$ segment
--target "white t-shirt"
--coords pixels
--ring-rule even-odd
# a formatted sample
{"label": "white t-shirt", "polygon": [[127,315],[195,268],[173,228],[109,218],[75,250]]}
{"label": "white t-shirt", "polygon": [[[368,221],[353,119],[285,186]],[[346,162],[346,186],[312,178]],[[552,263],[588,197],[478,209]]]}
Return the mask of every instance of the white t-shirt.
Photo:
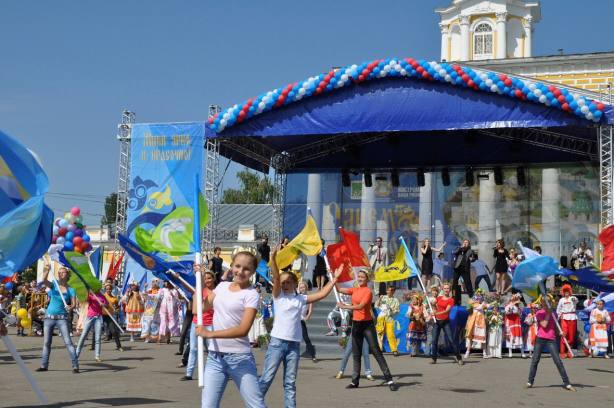
{"label": "white t-shirt", "polygon": [[303,308],[306,304],[307,300],[307,296],[303,294],[286,294],[282,291],[279,296],[273,299],[275,313],[275,317],[271,336],[283,340],[296,342],[300,342],[302,338],[301,319],[303,312]]}
{"label": "white t-shirt", "polygon": [[[215,297],[213,303],[214,314],[213,315],[213,330],[222,330],[232,328],[239,325],[247,308],[258,309],[259,295],[257,291],[252,287],[234,292],[229,290],[231,282],[222,282],[214,289]],[[230,339],[209,339],[208,347],[210,351],[229,353],[250,353],[251,351],[249,340],[247,336],[243,337]]]}
{"label": "white t-shirt", "polygon": [[471,264],[471,266],[474,270],[476,274],[476,278],[478,276],[483,276],[488,275],[488,270],[485,262],[479,259],[474,261]]}

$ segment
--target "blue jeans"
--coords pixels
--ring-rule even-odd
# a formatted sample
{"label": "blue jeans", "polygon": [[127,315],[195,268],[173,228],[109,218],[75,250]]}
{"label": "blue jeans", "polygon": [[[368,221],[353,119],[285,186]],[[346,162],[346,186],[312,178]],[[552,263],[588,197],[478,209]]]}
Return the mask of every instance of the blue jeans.
{"label": "blue jeans", "polygon": [[438,356],[438,351],[439,337],[441,330],[443,330],[447,339],[451,340],[453,352],[457,358],[461,358],[458,350],[458,346],[453,339],[454,339],[449,322],[449,320],[437,320],[436,324],[434,324],[432,330],[431,357],[433,360],[437,360]]}
{"label": "blue jeans", "polygon": [[535,342],[533,355],[532,357],[528,381],[531,384],[533,384],[543,348],[547,347],[554,363],[558,370],[565,387],[570,384],[567,374],[560,357],[556,341],[537,337]]}
{"label": "blue jeans", "polygon": [[87,339],[87,337],[91,329],[94,328],[95,350],[95,358],[100,358],[101,346],[101,342],[103,319],[101,315],[96,317],[89,317],[85,320],[83,331],[78,342],[76,353],[78,358],[81,351]]}
{"label": "blue jeans", "polygon": [[51,347],[53,330],[57,326],[59,331],[66,346],[70,358],[72,362],[72,367],[78,369],[78,357],[75,351],[69,331],[67,321],[66,319],[60,319],[56,320],[47,318],[44,321],[44,339],[42,359],[41,367],[48,368],[49,358]]}
{"label": "blue jeans", "polygon": [[485,279],[488,289],[489,292],[492,292],[492,286],[489,275],[479,275],[481,276],[477,276],[475,280],[475,287],[476,291],[479,287],[479,285],[483,279],[484,281]]}
{"label": "blue jeans", "polygon": [[259,386],[263,396],[266,394],[274,378],[281,362],[284,366],[284,382],[283,380],[285,405],[286,408],[292,408],[296,407],[296,380],[298,369],[300,354],[300,342],[289,341],[271,337],[265,357],[263,365],[262,374],[259,379]]}
{"label": "blue jeans", "polygon": [[[352,337],[351,335],[346,338],[348,339],[341,361],[339,369],[340,372],[344,372],[347,365],[349,359],[352,354]],[[365,367],[365,375],[372,375],[372,370],[370,365],[369,350],[369,346],[367,342],[363,342],[362,355]]]}
{"label": "blue jeans", "polygon": [[210,351],[206,362],[204,378],[204,385],[202,393],[202,408],[219,408],[224,391],[229,378],[231,378],[238,388],[247,408],[266,408],[263,395],[259,388],[256,365],[254,357],[252,353],[223,353]]}
{"label": "blue jeans", "polygon": [[[186,377],[192,377],[193,375],[194,369],[197,363],[198,351],[198,345],[197,341],[198,337],[196,334],[196,323],[191,323],[189,342],[189,352],[188,361],[186,367]],[[205,326],[205,329],[211,331],[213,326]]]}

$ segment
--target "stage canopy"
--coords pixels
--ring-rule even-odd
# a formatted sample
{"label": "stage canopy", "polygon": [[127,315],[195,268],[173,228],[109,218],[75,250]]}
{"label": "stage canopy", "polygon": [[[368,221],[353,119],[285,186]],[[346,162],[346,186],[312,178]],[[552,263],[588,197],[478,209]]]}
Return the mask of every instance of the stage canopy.
{"label": "stage canopy", "polygon": [[206,137],[221,138],[220,153],[232,160],[266,172],[270,163],[289,172],[324,172],[342,169],[377,169],[455,166],[474,166],[565,163],[598,160],[598,127],[614,123],[613,107],[593,100],[579,90],[454,64],[420,61],[406,59],[381,60],[341,68],[261,95],[227,109],[209,120],[206,130]]}

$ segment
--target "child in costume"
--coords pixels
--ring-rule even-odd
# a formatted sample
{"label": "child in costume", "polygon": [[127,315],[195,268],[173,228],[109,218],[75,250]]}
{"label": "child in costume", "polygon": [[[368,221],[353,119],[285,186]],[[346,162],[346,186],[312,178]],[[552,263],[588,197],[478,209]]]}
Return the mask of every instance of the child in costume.
{"label": "child in costume", "polygon": [[408,345],[407,349],[411,351],[411,356],[414,357],[419,353],[421,345],[427,340],[425,313],[425,306],[423,303],[423,298],[421,294],[417,293],[411,297],[411,303],[406,314],[410,321],[407,337],[408,337]]}
{"label": "child in costume", "polygon": [[471,307],[473,311],[467,320],[465,328],[466,344],[466,352],[464,358],[468,358],[472,348],[478,349],[482,349],[484,359],[487,355],[486,350],[486,325],[485,312],[488,306],[488,305],[484,300],[484,290],[479,287],[476,291],[474,296],[470,302]]}
{"label": "child in costume", "polygon": [[525,318],[524,322],[528,327],[525,344],[526,349],[529,353],[529,357],[532,357],[534,349],[535,341],[537,334],[538,327],[537,322],[535,315],[537,308],[537,304],[532,302],[529,306],[530,310]]}
{"label": "child in costume", "polygon": [[556,312],[559,317],[560,324],[563,334],[560,341],[559,351],[561,355],[561,358],[565,358],[569,355],[570,359],[573,355],[568,353],[565,341],[566,339],[570,349],[574,347],[577,329],[577,322],[576,307],[578,300],[575,296],[572,296],[572,289],[571,285],[566,283],[562,285],[561,292],[562,297],[559,301]]}
{"label": "child in costume", "polygon": [[512,358],[513,349],[520,349],[522,358],[525,358],[523,347],[521,322],[520,315],[520,294],[513,294],[505,308],[505,332],[506,346],[509,351],[509,357]]}
{"label": "child in costume", "polygon": [[124,298],[126,317],[126,331],[130,333],[130,341],[134,342],[134,332],[139,333],[142,329],[141,319],[144,311],[144,306],[142,297],[139,291],[139,286],[136,281],[132,281],[128,290]]}
{"label": "child in costume", "polygon": [[379,309],[379,313],[377,317],[377,322],[376,327],[377,339],[380,347],[383,351],[383,339],[385,333],[391,351],[394,356],[398,356],[397,346],[399,345],[395,335],[395,318],[400,309],[400,301],[394,296],[395,290],[394,286],[389,285],[386,289],[386,295],[379,297],[374,306]]}
{"label": "child in costume", "polygon": [[590,357],[597,356],[603,353],[606,359],[610,358],[607,352],[608,346],[608,338],[607,327],[611,320],[609,313],[604,307],[606,303],[600,299],[596,301],[597,307],[591,311],[589,322],[590,322],[589,342],[590,350]]}
{"label": "child in costume", "polygon": [[143,294],[144,306],[144,312],[141,321],[142,323],[141,338],[144,339],[145,343],[157,341],[159,338],[160,312],[159,314],[160,302],[160,298],[158,297],[159,287],[159,279],[155,278],[152,281],[152,289]]}
{"label": "child in costume", "polygon": [[[432,340],[433,326],[435,322],[433,315],[434,310],[431,309],[435,307],[435,303],[440,291],[440,286],[433,285],[430,289],[430,294],[425,297],[423,305],[423,309],[426,326],[427,346],[428,350],[426,350],[429,356],[430,354],[430,350],[432,346]],[[429,308],[429,301],[431,306]]]}
{"label": "child in costume", "polygon": [[488,325],[488,337],[486,358],[502,358],[501,352],[502,338],[502,332],[503,318],[499,312],[499,307],[496,303],[492,305],[492,309],[488,315],[487,321]]}

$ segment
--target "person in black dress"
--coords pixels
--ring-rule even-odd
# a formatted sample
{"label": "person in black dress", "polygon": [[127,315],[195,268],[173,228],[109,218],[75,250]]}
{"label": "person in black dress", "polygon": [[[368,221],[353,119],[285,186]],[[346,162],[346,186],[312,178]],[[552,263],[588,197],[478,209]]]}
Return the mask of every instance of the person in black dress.
{"label": "person in black dress", "polygon": [[508,250],[504,246],[504,242],[502,239],[498,239],[495,246],[493,256],[495,259],[495,263],[494,270],[496,275],[495,290],[498,295],[503,295],[505,289],[505,285],[508,268],[508,260],[509,254]]}
{"label": "person in black dress", "polygon": [[269,245],[268,244],[268,236],[264,235],[260,244],[258,244],[257,249],[257,250],[260,255],[261,259],[265,261],[268,264],[270,260],[270,253],[271,249]]}
{"label": "person in black dress", "polygon": [[324,245],[325,245],[325,242],[322,238],[322,249],[320,253],[316,257],[316,263],[313,272],[313,278],[314,282],[312,283],[318,288],[316,289],[321,290],[325,284],[326,279],[327,271],[325,260],[326,253]]}
{"label": "person in black dress", "polygon": [[438,248],[432,248],[430,244],[430,240],[428,238],[423,240],[423,244],[420,248],[420,252],[422,256],[421,270],[424,286],[425,284],[425,290],[431,287],[432,282],[433,268],[433,251],[438,253],[442,251],[446,244],[445,242]]}
{"label": "person in black dress", "polygon": [[223,260],[221,257],[221,247],[215,247],[213,256],[210,260],[209,265],[209,269],[215,274],[216,278],[216,284],[222,280],[223,272]]}
{"label": "person in black dress", "polygon": [[470,276],[470,265],[474,255],[469,239],[465,239],[460,247],[457,248],[454,253],[455,258],[454,263],[454,272],[452,288],[454,295],[454,300],[456,305],[461,305],[461,289],[459,283],[459,279],[462,277],[469,298],[473,297],[473,288]]}

